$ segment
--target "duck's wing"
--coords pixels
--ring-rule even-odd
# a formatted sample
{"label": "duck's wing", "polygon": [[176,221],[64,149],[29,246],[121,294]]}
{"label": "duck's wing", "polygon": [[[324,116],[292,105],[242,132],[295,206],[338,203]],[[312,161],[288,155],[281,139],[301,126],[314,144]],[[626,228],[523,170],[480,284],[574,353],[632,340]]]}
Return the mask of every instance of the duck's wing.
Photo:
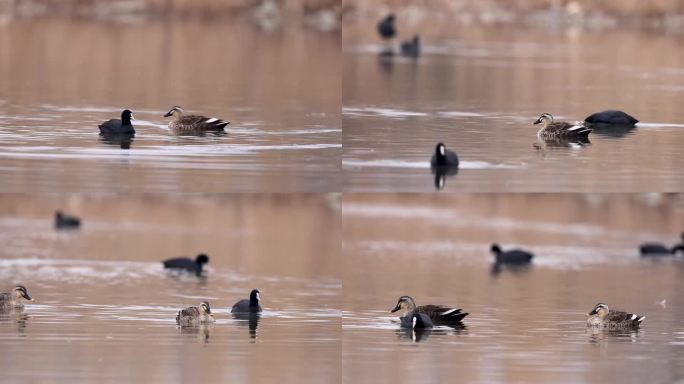
{"label": "duck's wing", "polygon": [[630,323],[637,325],[646,317],[621,311],[613,311],[611,310],[608,314],[604,320],[615,323]]}
{"label": "duck's wing", "polygon": [[548,125],[546,131],[550,134],[554,136],[584,136],[589,134],[593,130],[588,127],[582,122],[569,123],[567,122],[555,122]]}
{"label": "duck's wing", "polygon": [[180,311],[180,313],[179,313],[181,318],[186,317],[197,317],[200,315],[199,310],[197,307],[189,307]]}
{"label": "duck's wing", "polygon": [[195,115],[188,115],[183,117],[178,121],[179,125],[187,129],[196,130],[209,130],[222,131],[226,125],[230,123],[218,118],[212,118],[203,116]]}
{"label": "duck's wing", "polygon": [[424,305],[416,308],[416,312],[425,314],[433,320],[450,322],[457,322],[461,320],[469,314],[464,312],[463,313],[462,309],[452,308],[446,306],[440,305]]}

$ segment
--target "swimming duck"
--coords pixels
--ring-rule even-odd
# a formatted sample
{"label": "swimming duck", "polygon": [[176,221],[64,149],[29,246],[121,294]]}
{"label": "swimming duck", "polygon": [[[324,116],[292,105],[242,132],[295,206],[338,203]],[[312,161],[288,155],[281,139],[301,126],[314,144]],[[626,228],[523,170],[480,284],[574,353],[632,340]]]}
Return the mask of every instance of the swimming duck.
{"label": "swimming duck", "polygon": [[232,313],[241,313],[252,312],[250,313],[262,312],[262,309],[259,303],[260,299],[260,291],[257,289],[253,289],[250,294],[250,298],[241,300],[234,304],[231,310]]}
{"label": "swimming duck", "polygon": [[640,315],[627,313],[620,311],[610,310],[606,304],[598,303],[591,312],[586,315],[588,316],[587,323],[588,326],[615,329],[621,329],[630,328],[634,329],[638,328],[645,317]]}
{"label": "swimming duck", "polygon": [[213,118],[197,115],[184,115],[183,109],[178,106],[174,106],[171,110],[164,115],[164,117],[172,117],[171,121],[169,123],[169,128],[173,130],[174,132],[182,134],[187,133],[191,134],[202,133],[209,131],[218,132],[224,132],[224,127],[230,123],[217,118]]}
{"label": "swimming duck", "polygon": [[433,328],[434,324],[429,316],[423,313],[414,313],[400,318],[402,328],[410,328],[415,330],[420,329],[426,329]]}
{"label": "swimming duck", "polygon": [[431,167],[458,167],[459,163],[458,157],[456,153],[452,151],[447,149],[443,143],[439,142],[435,148],[435,152],[431,159]]}
{"label": "swimming duck", "polygon": [[498,264],[517,264],[515,265],[529,264],[534,256],[530,253],[524,250],[516,249],[505,251],[502,250],[499,245],[495,243],[491,245],[491,251],[496,257],[495,263]]}
{"label": "swimming duck", "polygon": [[566,122],[554,122],[553,116],[548,113],[543,113],[533,124],[535,125],[542,124],[541,128],[537,133],[538,138],[543,140],[554,139],[575,138],[588,136],[592,129],[586,126],[581,121],[575,124],[571,124]]}
{"label": "swimming duck", "polygon": [[402,318],[410,317],[413,313],[423,314],[436,323],[457,323],[462,321],[468,314],[459,309],[452,308],[440,305],[430,305],[416,306],[414,299],[409,296],[401,296],[398,300],[395,308],[390,311],[393,313],[403,309],[405,310]]}
{"label": "swimming duck", "polygon": [[210,304],[206,301],[202,301],[198,307],[189,307],[182,310],[178,312],[176,318],[177,324],[182,325],[197,325],[203,323],[210,323],[214,322],[214,317],[211,311]]}
{"label": "swimming duck", "polygon": [[401,51],[402,55],[412,57],[418,57],[420,54],[420,43],[419,36],[415,35],[412,40],[405,41],[401,43]]}
{"label": "swimming duck", "polygon": [[194,273],[199,276],[202,274],[203,265],[209,262],[209,257],[205,254],[201,253],[193,260],[189,258],[185,257],[181,257],[168,259],[163,262],[164,268],[187,271],[188,272]]}
{"label": "swimming duck", "polygon": [[682,242],[671,247],[667,247],[666,245],[658,243],[645,243],[640,246],[640,252],[642,257],[647,257],[668,256],[676,254],[680,250],[684,252],[684,233],[682,233],[681,238]]}
{"label": "swimming duck", "polygon": [[587,117],[584,121],[590,124],[618,125],[628,126],[632,126],[639,122],[638,120],[626,113],[622,111],[616,110],[606,110],[600,112],[594,113]]}
{"label": "swimming duck", "polygon": [[395,18],[395,14],[389,14],[383,19],[378,23],[377,28],[378,32],[383,39],[389,39],[393,38],[396,34],[396,30],[394,24]]}
{"label": "swimming duck", "polygon": [[24,307],[23,303],[20,301],[23,299],[30,301],[34,300],[28,293],[26,288],[22,285],[17,285],[11,292],[5,293],[0,293],[0,310],[7,311],[14,309],[20,309]]}
{"label": "swimming duck", "polygon": [[80,220],[76,217],[67,215],[60,211],[56,211],[55,216],[54,225],[56,229],[76,229],[80,227]]}
{"label": "swimming duck", "polygon": [[132,124],[131,125],[131,120],[135,120],[130,110],[127,109],[121,112],[121,119],[111,119],[106,121],[99,125],[100,134],[105,135],[131,135],[135,134],[135,130]]}

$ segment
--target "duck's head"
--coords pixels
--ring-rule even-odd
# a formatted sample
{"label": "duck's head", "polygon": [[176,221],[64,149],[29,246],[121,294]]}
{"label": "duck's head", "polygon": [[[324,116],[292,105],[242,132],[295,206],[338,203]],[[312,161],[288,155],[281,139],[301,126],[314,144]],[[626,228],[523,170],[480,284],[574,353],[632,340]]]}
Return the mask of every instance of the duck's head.
{"label": "duck's head", "polygon": [[26,288],[22,285],[17,285],[13,290],[14,295],[16,299],[18,299],[22,298],[29,301],[33,301],[34,300],[28,293]]}
{"label": "duck's head", "polygon": [[255,306],[259,304],[260,298],[260,291],[257,289],[253,289],[250,294],[250,306]]}
{"label": "duck's head", "polygon": [[123,112],[122,110],[121,119],[123,123],[128,122],[135,119],[131,111],[127,109],[126,108]]}
{"label": "duck's head", "polygon": [[533,124],[536,125],[542,123],[545,125],[549,124],[553,122],[553,117],[551,114],[547,113],[543,113]]}
{"label": "duck's head", "polygon": [[200,314],[204,315],[208,315],[212,317],[213,317],[213,315],[211,311],[210,304],[206,301],[202,301],[204,302],[201,302],[198,308],[199,308]]}
{"label": "duck's head", "polygon": [[163,117],[167,117],[180,118],[183,114],[183,109],[179,106],[175,106],[169,110]]}
{"label": "duck's head", "polygon": [[602,303],[598,303],[590,313],[588,313],[588,316],[592,316],[597,315],[602,319],[604,319],[608,313],[609,309],[607,305]]}
{"label": "duck's head", "polygon": [[398,311],[402,309],[409,310],[409,311],[415,309],[415,303],[412,297],[408,296],[404,295],[406,296],[401,296],[398,300],[396,306],[391,310],[391,314]]}
{"label": "duck's head", "polygon": [[500,247],[497,243],[493,243],[490,248],[491,252],[494,254],[500,254],[502,251]]}
{"label": "duck's head", "polygon": [[200,254],[198,254],[195,261],[198,264],[205,264],[209,262],[209,258],[206,254],[202,253]]}

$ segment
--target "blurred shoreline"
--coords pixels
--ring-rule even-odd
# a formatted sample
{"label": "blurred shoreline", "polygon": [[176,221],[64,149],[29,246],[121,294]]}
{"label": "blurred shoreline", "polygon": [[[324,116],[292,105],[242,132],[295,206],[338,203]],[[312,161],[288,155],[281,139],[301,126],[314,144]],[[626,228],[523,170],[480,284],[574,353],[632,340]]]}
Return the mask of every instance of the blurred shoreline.
{"label": "blurred shoreline", "polygon": [[205,21],[226,20],[237,18],[250,19],[265,30],[277,30],[286,25],[302,25],[318,31],[327,32],[339,31],[342,7],[340,0],[0,0],[0,24],[19,19],[68,18],[114,21],[135,23],[153,20],[178,20],[193,19]]}
{"label": "blurred shoreline", "polygon": [[538,27],[548,29],[561,29],[600,30],[629,28],[669,33],[684,33],[684,3],[676,0],[649,1],[635,0],[605,0],[600,2],[588,0],[522,0],[513,2],[506,0],[483,1],[479,0],[434,0],[424,1],[388,0],[343,0],[343,13],[345,22],[357,20],[376,20],[391,12],[395,13],[400,21],[405,24],[415,24],[428,21],[458,23],[465,25],[518,25]]}

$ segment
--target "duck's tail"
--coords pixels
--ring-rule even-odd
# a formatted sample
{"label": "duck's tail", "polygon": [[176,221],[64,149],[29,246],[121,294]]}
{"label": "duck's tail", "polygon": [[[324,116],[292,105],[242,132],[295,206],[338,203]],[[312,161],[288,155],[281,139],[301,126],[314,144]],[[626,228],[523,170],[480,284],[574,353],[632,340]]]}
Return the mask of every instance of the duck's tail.
{"label": "duck's tail", "polygon": [[463,313],[461,309],[450,309],[440,314],[440,320],[444,321],[455,322],[459,322],[469,314],[465,312],[464,311]]}

